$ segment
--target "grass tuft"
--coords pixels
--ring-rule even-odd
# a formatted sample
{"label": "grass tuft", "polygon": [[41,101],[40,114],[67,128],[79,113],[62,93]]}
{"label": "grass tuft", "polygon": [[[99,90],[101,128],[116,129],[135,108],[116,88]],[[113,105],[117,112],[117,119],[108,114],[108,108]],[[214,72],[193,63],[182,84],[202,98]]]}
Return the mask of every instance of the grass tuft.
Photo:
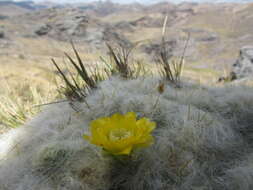
{"label": "grass tuft", "polygon": [[176,85],[176,86],[180,86],[180,81],[182,74],[184,66],[184,61],[186,50],[188,46],[190,38],[190,34],[188,32],[188,36],[183,50],[182,56],[178,59],[173,59],[173,56],[172,49],[168,47],[168,44],[166,43],[165,36],[167,21],[167,17],[168,19],[167,15],[164,20],[164,22],[162,30],[162,40],[160,46],[160,51],[157,53],[156,58],[158,65],[160,65],[161,66],[160,73],[161,76],[168,81]]}
{"label": "grass tuft", "polygon": [[98,82],[99,82],[105,79],[107,77],[98,69],[98,65],[93,70],[88,72],[88,71],[85,67],[83,62],[73,43],[72,42],[72,47],[75,54],[75,56],[76,60],[72,58],[69,54],[65,53],[65,55],[71,64],[74,69],[76,73],[75,75],[73,74],[68,70],[68,72],[69,76],[66,75],[53,58],[52,61],[62,78],[65,83],[65,86],[60,90],[60,93],[63,93],[66,98],[71,101],[84,101],[88,94],[90,94],[92,90],[96,89],[97,87]]}
{"label": "grass tuft", "polygon": [[108,51],[109,49],[109,54],[113,63],[115,64],[115,68],[122,78],[128,79],[133,77],[133,75],[134,71],[130,68],[129,61],[130,54],[131,54],[133,50],[136,46],[126,47],[121,44],[117,44],[117,46],[113,47],[109,44],[107,42]]}
{"label": "grass tuft", "polygon": [[190,37],[190,35],[188,35],[188,37],[186,41],[182,56],[178,59],[173,59],[172,51],[168,48],[168,44],[167,46],[166,43],[164,36],[162,39],[162,42],[160,47],[160,51],[158,52],[157,59],[156,58],[158,65],[160,65],[161,66],[160,73],[161,76],[168,81],[178,86],[180,85],[180,81],[182,74],[184,66],[185,55],[186,49],[187,49]]}
{"label": "grass tuft", "polygon": [[5,93],[1,94],[0,97],[0,125],[1,125],[5,128],[14,128],[24,124],[30,118],[41,110],[40,107],[34,106],[37,105],[42,104],[48,101],[49,99],[52,100],[56,98],[53,92],[55,90],[49,91],[47,92],[47,96],[41,94],[41,93],[37,87],[28,85],[24,85],[24,86],[17,89],[10,89],[7,83],[4,88],[5,89],[6,89]]}

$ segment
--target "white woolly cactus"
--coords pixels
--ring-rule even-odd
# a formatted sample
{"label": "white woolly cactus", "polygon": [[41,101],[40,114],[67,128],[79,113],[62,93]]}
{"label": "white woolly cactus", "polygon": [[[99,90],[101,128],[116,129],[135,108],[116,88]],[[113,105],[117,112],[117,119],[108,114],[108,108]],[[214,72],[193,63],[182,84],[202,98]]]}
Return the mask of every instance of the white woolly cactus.
{"label": "white woolly cactus", "polygon": [[[160,81],[155,78],[139,78],[132,80],[126,80],[117,77],[113,77],[100,83],[94,91],[86,98],[86,103],[76,102],[71,106],[67,103],[54,104],[50,106],[24,126],[8,133],[0,137],[1,152],[0,171],[0,190],[32,190],[36,189],[45,190],[130,190],[162,190],[173,189],[177,190],[204,189],[222,190],[226,189],[249,190],[253,189],[252,145],[253,109],[253,89],[245,87],[242,92],[242,87],[208,88],[197,88],[190,84],[186,85],[182,84],[181,88],[175,88],[165,83],[163,88],[160,92],[156,89]],[[151,132],[154,139],[153,145],[133,151],[125,157],[104,154],[101,148],[83,139],[83,134],[89,134],[91,122],[102,117],[109,117],[116,113],[125,114],[129,112],[134,112],[138,119],[147,118],[152,122],[156,123],[156,128]]]}

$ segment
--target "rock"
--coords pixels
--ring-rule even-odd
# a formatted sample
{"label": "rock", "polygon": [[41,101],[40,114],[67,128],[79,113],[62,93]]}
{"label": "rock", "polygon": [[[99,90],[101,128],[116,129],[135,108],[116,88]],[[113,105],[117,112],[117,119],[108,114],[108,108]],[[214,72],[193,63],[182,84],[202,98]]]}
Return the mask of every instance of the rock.
{"label": "rock", "polygon": [[196,38],[197,41],[206,42],[210,42],[214,41],[218,39],[217,35],[213,34],[207,34],[205,35],[201,36],[203,37]]}
{"label": "rock", "polygon": [[160,19],[153,18],[149,16],[146,16],[142,17],[134,21],[130,22],[130,24],[134,26],[145,27],[161,27],[163,23],[163,19],[160,18]]}
{"label": "rock", "polygon": [[130,23],[126,21],[120,21],[122,22],[118,22],[115,26],[116,28],[123,31],[134,32],[134,26]]}
{"label": "rock", "polygon": [[188,33],[197,33],[197,34],[201,33],[206,32],[205,30],[197,28],[183,28],[182,31]]}
{"label": "rock", "polygon": [[59,21],[55,23],[55,29],[61,33],[64,32],[69,35],[72,36],[77,36],[84,37],[86,34],[86,30],[89,24],[89,18],[85,16],[80,15],[76,15],[76,16],[68,18],[69,19],[59,20]]}
{"label": "rock", "polygon": [[230,73],[234,73],[237,79],[242,78],[249,77],[253,76],[253,46],[245,46],[241,48],[239,57],[235,63],[233,65],[232,72]]}
{"label": "rock", "polygon": [[[158,42],[155,42],[143,45],[141,47],[144,51],[146,53],[149,55],[156,55],[160,53],[161,52],[161,48],[163,48],[160,41],[156,41]],[[168,52],[171,52],[172,54],[172,50],[175,49],[176,45],[177,45],[177,41],[175,40],[169,40],[165,42],[165,46],[168,48]]]}
{"label": "rock", "polygon": [[8,16],[2,15],[0,15],[0,20],[3,20],[8,18]]}
{"label": "rock", "polygon": [[219,77],[217,82],[219,83],[230,82],[235,80],[236,78],[237,80],[236,74],[233,72],[232,72],[227,76],[225,76]]}
{"label": "rock", "polygon": [[85,42],[91,47],[95,49],[99,49],[101,47],[102,43],[103,35],[104,35],[103,33],[103,29],[95,27],[93,28],[87,28],[87,30],[85,38]]}
{"label": "rock", "polygon": [[5,37],[5,33],[4,32],[0,30],[0,39]]}
{"label": "rock", "polygon": [[115,28],[109,25],[108,25],[104,27],[103,31],[103,35],[102,42],[116,43],[120,44],[124,47],[128,47],[132,45],[132,44],[124,35],[117,32]]}
{"label": "rock", "polygon": [[[197,53],[198,53],[194,45],[194,39],[190,39],[188,43],[188,45],[185,52],[184,53],[185,44],[187,39],[183,38],[179,39],[176,38],[166,39],[164,46],[165,45],[167,53],[172,56],[175,57],[180,57],[183,55],[186,57],[190,58],[191,60],[195,60],[196,58]],[[159,55],[164,48],[161,43],[161,39],[159,40],[157,40],[151,43],[147,43],[140,46],[142,51],[152,57],[157,57],[157,55]]]}
{"label": "rock", "polygon": [[190,33],[192,38],[193,38],[198,42],[210,42],[217,41],[219,38],[218,34],[214,32],[210,32],[206,30],[197,28],[187,27],[189,28],[183,28],[182,31],[188,33]]}
{"label": "rock", "polygon": [[35,31],[36,34],[40,36],[42,36],[48,34],[52,28],[51,27],[51,26],[47,24],[43,24],[39,26]]}

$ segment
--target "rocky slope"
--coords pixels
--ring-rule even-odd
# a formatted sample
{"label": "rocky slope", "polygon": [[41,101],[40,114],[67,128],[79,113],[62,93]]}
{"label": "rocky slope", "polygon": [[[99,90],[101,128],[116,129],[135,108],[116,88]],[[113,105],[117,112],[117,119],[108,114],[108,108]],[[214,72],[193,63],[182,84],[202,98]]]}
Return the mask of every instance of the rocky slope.
{"label": "rocky slope", "polygon": [[[69,41],[72,40],[77,45],[79,50],[88,61],[100,61],[99,55],[106,55],[105,42],[119,42],[125,45],[130,45],[139,42],[138,46],[135,50],[139,60],[149,63],[154,64],[161,41],[162,28],[165,16],[167,15],[166,42],[168,49],[173,49],[172,53],[176,56],[181,56],[188,34],[190,34],[190,39],[186,53],[186,73],[195,79],[199,80],[199,78],[210,81],[207,75],[213,78],[212,81],[217,81],[220,76],[224,76],[224,70],[228,74],[236,60],[241,47],[247,46],[253,44],[252,25],[253,11],[253,4],[219,4],[201,3],[203,4],[189,3],[176,4],[162,3],[146,6],[138,4],[123,5],[108,3],[92,3],[90,4],[77,4],[57,7],[53,5],[49,8],[36,10],[30,10],[26,9],[27,12],[14,16],[2,15],[0,18],[0,31],[5,34],[0,40],[0,61],[2,65],[6,65],[7,71],[2,78],[14,78],[14,74],[10,74],[10,63],[20,70],[26,67],[33,69],[43,68],[40,73],[43,73],[51,68],[50,61],[51,57],[62,58],[63,52],[70,51]],[[5,8],[7,12],[11,12],[12,8]],[[24,73],[24,77],[31,75]],[[31,65],[30,62],[37,63]]]}
{"label": "rocky slope", "polygon": [[161,29],[165,16],[168,15],[167,30],[167,37],[169,41],[177,41],[181,50],[185,40],[185,34],[191,33],[192,46],[188,48],[191,55],[190,62],[204,62],[210,66],[221,68],[220,65],[231,63],[235,60],[235,52],[239,51],[240,47],[253,43],[253,37],[250,32],[253,30],[252,26],[252,15],[253,4],[207,4],[185,3],[177,5],[162,3],[146,6],[138,4],[124,5],[109,3],[102,3],[80,4],[65,7],[58,7],[29,12],[20,16],[5,20],[2,25],[6,25],[6,30],[9,30],[9,36],[33,37],[34,38],[49,37],[58,40],[65,41],[72,40],[83,43],[91,47],[101,48],[104,42],[113,41],[120,41],[127,45],[137,41],[142,41],[145,47],[143,50],[148,49],[148,55],[153,49],[153,45],[146,42],[151,41],[158,43],[161,38]]}

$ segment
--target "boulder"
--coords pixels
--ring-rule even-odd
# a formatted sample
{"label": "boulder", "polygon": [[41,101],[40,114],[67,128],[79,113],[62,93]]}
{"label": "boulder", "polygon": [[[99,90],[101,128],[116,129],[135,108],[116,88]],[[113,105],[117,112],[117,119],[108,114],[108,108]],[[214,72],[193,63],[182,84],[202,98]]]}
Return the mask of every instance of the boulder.
{"label": "boulder", "polygon": [[133,32],[134,32],[134,26],[130,23],[126,21],[122,21],[115,24],[115,26],[116,28],[122,31]]}
{"label": "boulder", "polygon": [[8,16],[2,15],[0,15],[0,20],[3,20],[8,18]]}
{"label": "boulder", "polygon": [[[161,48],[163,48],[161,44],[161,41],[158,41],[154,42],[142,45],[141,47],[143,51],[149,55],[154,55],[152,56],[159,54],[161,52]],[[172,53],[172,52],[175,48],[177,44],[177,41],[174,39],[170,40],[166,40],[164,45],[165,45],[168,51],[168,52]]]}
{"label": "boulder", "polygon": [[116,43],[122,45],[124,47],[130,47],[132,44],[123,34],[116,31],[117,29],[114,27],[110,25],[106,25],[105,27],[104,25],[103,31],[103,35],[102,42]]}
{"label": "boulder", "polygon": [[253,75],[253,46],[245,46],[241,48],[239,56],[235,63],[233,65],[232,72],[236,77],[237,78],[241,78],[252,77]]}
{"label": "boulder", "polygon": [[164,19],[163,21],[163,18],[153,18],[149,16],[146,16],[142,17],[134,21],[130,22],[130,24],[134,26],[145,27],[161,27],[163,23]]}
{"label": "boulder", "polygon": [[52,28],[50,25],[46,24],[43,24],[39,26],[35,31],[36,34],[40,36],[42,36],[48,34]]}
{"label": "boulder", "polygon": [[0,30],[0,39],[5,37],[5,33],[4,32]]}

